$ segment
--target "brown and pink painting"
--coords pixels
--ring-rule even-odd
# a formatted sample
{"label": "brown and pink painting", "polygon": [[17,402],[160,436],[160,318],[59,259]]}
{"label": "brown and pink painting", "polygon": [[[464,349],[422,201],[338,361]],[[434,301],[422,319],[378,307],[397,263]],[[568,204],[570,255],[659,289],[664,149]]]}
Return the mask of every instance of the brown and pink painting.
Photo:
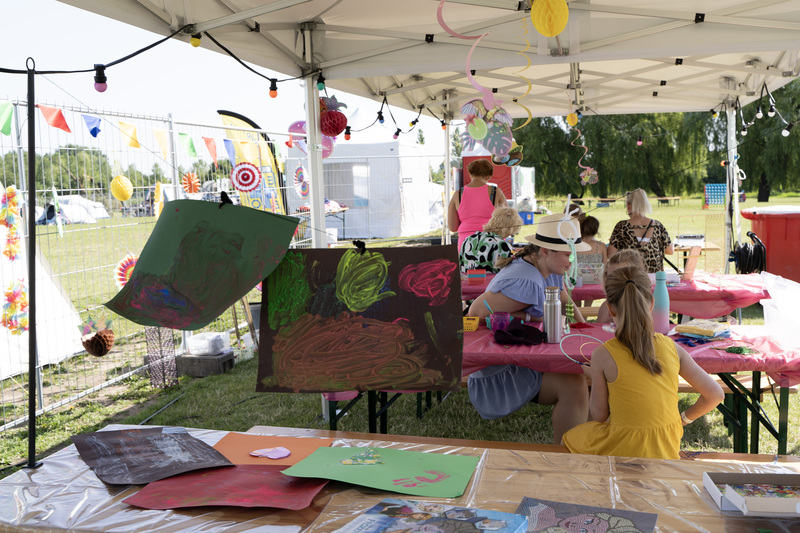
{"label": "brown and pink painting", "polygon": [[462,326],[460,279],[456,247],[432,246],[419,248],[333,249],[290,250],[272,274],[265,280],[260,329],[261,337],[257,390],[263,392],[317,392],[385,390],[457,390],[460,386]]}

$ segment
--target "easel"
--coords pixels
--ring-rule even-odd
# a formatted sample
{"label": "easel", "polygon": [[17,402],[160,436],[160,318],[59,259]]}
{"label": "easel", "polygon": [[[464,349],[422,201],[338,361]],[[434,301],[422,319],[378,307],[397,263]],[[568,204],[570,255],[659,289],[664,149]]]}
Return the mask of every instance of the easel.
{"label": "easel", "polygon": [[[241,303],[245,316],[246,321],[254,346],[256,353],[257,353],[259,349],[258,338],[256,334],[255,328],[247,296],[245,296],[240,299],[238,303]],[[239,328],[239,323],[236,308],[236,303],[231,308],[234,321],[234,328],[237,339],[237,344],[241,349],[243,346],[242,337]]]}

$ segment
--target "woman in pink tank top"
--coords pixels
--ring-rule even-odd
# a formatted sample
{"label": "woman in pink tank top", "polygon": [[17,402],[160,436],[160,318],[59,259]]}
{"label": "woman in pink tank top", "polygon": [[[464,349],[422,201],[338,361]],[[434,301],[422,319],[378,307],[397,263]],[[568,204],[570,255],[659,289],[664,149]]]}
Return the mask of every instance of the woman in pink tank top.
{"label": "woman in pink tank top", "polygon": [[469,164],[468,169],[471,180],[462,190],[460,195],[458,190],[451,199],[448,212],[448,226],[451,231],[458,231],[458,246],[459,251],[464,240],[473,233],[481,230],[491,217],[496,206],[506,206],[506,199],[499,187],[487,185],[492,176],[493,166],[489,160],[483,159],[478,159]]}

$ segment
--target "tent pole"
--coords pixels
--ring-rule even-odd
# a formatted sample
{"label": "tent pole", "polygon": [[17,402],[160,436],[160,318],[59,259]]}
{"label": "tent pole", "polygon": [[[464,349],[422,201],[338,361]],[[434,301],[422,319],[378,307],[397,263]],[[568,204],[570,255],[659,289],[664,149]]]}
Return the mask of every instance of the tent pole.
{"label": "tent pole", "polygon": [[310,211],[311,243],[312,248],[325,248],[327,239],[324,200],[325,190],[322,157],[322,150],[320,124],[319,92],[313,78],[314,73],[313,64],[313,38],[313,24],[303,24],[303,32],[305,43],[305,59],[309,68],[305,80],[306,114],[306,138],[310,188],[309,197],[311,207]]}
{"label": "tent pole", "polygon": [[442,244],[449,244],[449,237],[450,233],[448,224],[449,206],[452,193],[452,173],[450,157],[450,145],[451,129],[450,121],[446,120],[444,130],[444,165],[443,170],[444,174],[445,194],[443,206],[443,223],[441,241]]}
{"label": "tent pole", "polygon": [[36,468],[42,464],[36,461],[36,404],[37,360],[36,356],[37,346],[36,317],[36,220],[35,212],[36,198],[35,170],[36,166],[35,133],[35,62],[30,56],[26,62],[27,71],[28,157],[28,236],[28,296],[29,304],[28,308],[29,322],[28,338],[29,350],[28,391],[29,400],[28,431],[28,461],[25,468]]}
{"label": "tent pole", "polygon": [[730,264],[729,257],[733,247],[734,229],[739,232],[739,208],[738,201],[737,158],[736,121],[736,110],[731,105],[726,109],[727,127],[727,159],[729,163],[726,167],[725,225],[725,239],[723,256],[724,268],[724,273],[728,274],[730,270]]}

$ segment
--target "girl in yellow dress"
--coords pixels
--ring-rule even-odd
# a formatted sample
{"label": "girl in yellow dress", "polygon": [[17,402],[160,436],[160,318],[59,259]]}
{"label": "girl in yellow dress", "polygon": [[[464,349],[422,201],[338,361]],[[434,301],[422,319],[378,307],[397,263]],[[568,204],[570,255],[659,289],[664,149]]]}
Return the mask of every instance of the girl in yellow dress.
{"label": "girl in yellow dress", "polygon": [[[572,428],[563,435],[563,443],[572,453],[672,459],[678,459],[683,426],[712,410],[724,397],[722,389],[707,373],[696,364],[686,350],[664,335],[654,332],[652,316],[653,301],[649,277],[640,268],[624,267],[610,273],[606,279],[605,288],[609,310],[617,325],[615,337],[594,350],[588,371],[591,378],[590,411],[591,421]],[[682,413],[678,412],[678,375],[685,379],[700,395],[696,402]]]}

